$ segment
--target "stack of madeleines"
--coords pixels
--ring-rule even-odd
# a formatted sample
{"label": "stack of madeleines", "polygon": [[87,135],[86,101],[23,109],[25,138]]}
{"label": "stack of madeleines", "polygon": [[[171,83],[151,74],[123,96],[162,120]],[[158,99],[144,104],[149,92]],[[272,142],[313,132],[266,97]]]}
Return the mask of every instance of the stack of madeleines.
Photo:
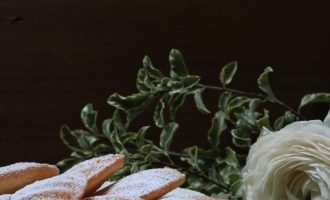
{"label": "stack of madeleines", "polygon": [[18,163],[0,168],[0,200],[101,200],[194,200],[212,200],[212,198],[198,192],[186,189],[178,188],[185,180],[185,175],[174,169],[168,168],[159,168],[146,170],[127,176],[116,182],[105,187],[104,184],[124,163],[124,156],[117,154],[111,154],[84,161],[74,166],[63,174],[59,174],[59,170],[53,165],[34,163]]}

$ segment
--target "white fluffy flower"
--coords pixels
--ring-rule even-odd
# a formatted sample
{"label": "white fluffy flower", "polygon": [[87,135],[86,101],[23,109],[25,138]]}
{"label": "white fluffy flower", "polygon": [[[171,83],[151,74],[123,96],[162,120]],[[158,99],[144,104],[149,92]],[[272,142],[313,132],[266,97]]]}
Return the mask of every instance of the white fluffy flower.
{"label": "white fluffy flower", "polygon": [[252,145],[247,159],[247,163],[242,172],[244,182],[242,193],[245,200],[303,200],[307,199],[316,200],[330,200],[330,111],[324,122],[317,120],[296,122],[291,124],[276,132],[271,132],[259,138],[257,142]]}

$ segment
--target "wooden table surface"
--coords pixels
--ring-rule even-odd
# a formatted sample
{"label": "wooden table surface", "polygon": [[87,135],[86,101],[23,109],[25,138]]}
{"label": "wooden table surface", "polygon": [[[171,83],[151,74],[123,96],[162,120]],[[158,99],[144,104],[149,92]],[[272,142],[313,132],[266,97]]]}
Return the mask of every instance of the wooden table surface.
{"label": "wooden table surface", "polygon": [[[0,165],[26,160],[53,163],[68,155],[69,151],[64,146],[59,139],[59,127],[65,123],[74,128],[83,128],[79,118],[81,108],[91,101],[100,112],[101,120],[112,113],[105,101],[115,90],[126,95],[135,92],[135,76],[145,54],[149,54],[155,64],[164,71],[168,70],[168,52],[172,47],[182,50],[191,73],[201,75],[203,83],[219,85],[218,76],[221,66],[232,60],[238,60],[240,67],[232,86],[243,90],[256,91],[256,79],[266,65],[272,65],[275,71],[270,78],[277,96],[295,108],[302,95],[309,92],[330,91],[329,75],[330,71],[330,16],[329,1],[279,1],[199,0],[159,1],[145,0],[136,1],[106,0],[90,1],[58,0],[54,1],[36,0],[29,1],[1,0],[0,5],[0,138]],[[176,147],[195,144],[206,138],[206,131],[209,126],[211,117],[202,117],[195,109],[191,109],[192,100],[179,114],[182,125],[176,140]],[[307,108],[303,111],[309,118],[322,117],[327,112],[329,104]],[[215,111],[218,94],[211,93],[206,95],[206,101],[211,109]],[[140,124],[150,118],[150,110],[143,119],[139,119]]]}

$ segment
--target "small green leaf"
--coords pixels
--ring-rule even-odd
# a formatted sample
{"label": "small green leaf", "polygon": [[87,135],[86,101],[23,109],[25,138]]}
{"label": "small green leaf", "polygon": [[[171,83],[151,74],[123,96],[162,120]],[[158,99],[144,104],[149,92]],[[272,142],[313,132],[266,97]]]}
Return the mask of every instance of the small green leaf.
{"label": "small green leaf", "polygon": [[286,111],[285,114],[277,118],[274,123],[274,129],[277,130],[278,130],[289,124],[291,124],[293,122],[297,121],[299,119],[296,115],[289,111]]}
{"label": "small green leaf", "polygon": [[121,153],[126,151],[126,150],[121,140],[120,139],[120,138],[116,129],[111,133],[110,138],[110,140],[113,148],[115,149],[116,153]]}
{"label": "small green leaf", "polygon": [[147,72],[149,76],[155,79],[160,79],[164,77],[164,76],[161,72],[161,71],[155,68],[152,63],[150,58],[147,56],[145,56],[143,60],[143,65]]}
{"label": "small green leaf", "polygon": [[110,97],[109,96],[108,103],[118,109],[122,110],[127,113],[127,121],[126,128],[130,123],[134,118],[135,118],[141,113],[142,113],[152,100],[153,99],[153,95],[149,93],[138,93],[128,96],[125,97],[120,95],[116,93],[114,93]]}
{"label": "small green leaf", "polygon": [[148,96],[150,97],[143,102],[141,104],[139,107],[137,107],[130,109],[127,115],[127,122],[126,126],[127,126],[139,115],[144,111],[151,102],[153,100],[153,96]]}
{"label": "small green leaf", "polygon": [[164,152],[165,155],[168,155],[169,150],[173,139],[177,129],[179,126],[178,124],[174,122],[171,122],[165,126],[160,136],[160,146]]}
{"label": "small green leaf", "polygon": [[82,121],[86,128],[87,128],[92,131],[97,132],[96,123],[97,115],[97,111],[94,110],[92,104],[88,104],[82,109],[81,113],[81,117]]}
{"label": "small green leaf", "polygon": [[[148,169],[149,168],[151,164],[149,163],[147,164],[141,165],[139,171],[143,171]],[[144,159],[147,160],[152,160],[150,158],[151,156],[151,154],[149,154],[150,156],[148,156]]]}
{"label": "small green leaf", "polygon": [[167,87],[171,89],[171,93],[174,94],[172,93],[177,93],[181,90],[183,89],[183,83],[181,81],[175,80],[170,80],[168,81],[167,82]]}
{"label": "small green leaf", "polygon": [[232,140],[233,144],[238,147],[242,148],[249,147],[251,144],[251,140],[250,136],[246,131],[239,129],[233,129],[231,130]]}
{"label": "small green leaf", "polygon": [[195,87],[199,82],[201,77],[192,75],[188,75],[186,76],[177,78],[168,82],[168,87],[172,90],[168,93],[170,94],[181,93],[187,93],[192,92],[194,91],[196,87]]}
{"label": "small green leaf", "polygon": [[224,87],[230,83],[232,81],[233,77],[235,74],[237,70],[237,63],[238,62],[234,61],[227,64],[227,65],[222,68],[221,72],[219,77],[221,82]]}
{"label": "small green leaf", "polygon": [[173,119],[174,121],[177,112],[178,110],[183,104],[187,95],[185,94],[177,94],[174,98],[172,102],[171,103],[170,107],[171,119]]}
{"label": "small green leaf", "polygon": [[225,121],[226,115],[223,111],[217,111],[219,112],[215,113],[214,118],[213,116],[211,127],[208,132],[208,139],[213,148],[217,148],[219,146],[220,142],[220,136],[223,131],[227,128]]}
{"label": "small green leaf", "polygon": [[314,93],[312,94],[308,94],[303,97],[300,104],[299,109],[299,110],[303,107],[309,104],[316,103],[330,103],[330,93]]}
{"label": "small green leaf", "polygon": [[137,134],[138,135],[137,139],[137,143],[138,147],[142,147],[144,145],[145,141],[145,135],[147,131],[150,127],[151,126],[142,126],[144,127],[140,128]]}
{"label": "small green leaf", "polygon": [[268,110],[264,110],[264,115],[256,121],[258,126],[261,131],[263,128],[264,127],[270,130],[272,130],[271,125],[269,119],[269,112]]}
{"label": "small green leaf", "polygon": [[163,114],[165,106],[165,105],[162,98],[161,98],[157,104],[155,109],[153,118],[156,126],[160,128],[163,128],[165,124],[164,116]]}
{"label": "small green leaf", "polygon": [[200,76],[192,75],[187,75],[183,77],[180,77],[181,82],[183,83],[183,87],[186,88],[190,88],[198,84],[200,80]]}
{"label": "small green leaf", "polygon": [[149,144],[145,144],[147,145],[142,146],[140,150],[142,154],[143,154],[145,155],[144,160],[144,161],[148,161],[151,157],[152,152],[153,148],[153,145]]}
{"label": "small green leaf", "polygon": [[241,180],[241,174],[239,173],[235,174],[232,174],[229,176],[230,184],[232,184],[239,180]]}
{"label": "small green leaf", "polygon": [[258,106],[263,102],[261,99],[257,98],[251,98],[249,104],[249,110],[253,112],[257,110]]}
{"label": "small green leaf", "polygon": [[133,174],[139,172],[138,162],[133,162],[130,170],[131,174]]}
{"label": "small green leaf", "polygon": [[116,129],[119,133],[123,133],[126,132],[126,129],[124,125],[123,124],[120,113],[121,111],[119,109],[115,109],[115,112],[114,110],[112,118],[114,129]]}
{"label": "small green leaf", "polygon": [[228,147],[226,149],[226,156],[224,159],[220,160],[216,160],[219,166],[223,166],[220,171],[220,174],[222,179],[225,184],[231,184],[229,183],[233,180],[232,179],[233,174],[239,174],[240,172],[240,167],[239,162],[237,158],[236,152],[232,149]]}
{"label": "small green leaf", "polygon": [[83,153],[80,151],[73,151],[70,155],[70,157],[82,159],[86,158],[85,157],[84,153]]}
{"label": "small green leaf", "polygon": [[226,92],[228,91],[224,92],[220,95],[218,102],[218,108],[223,111],[226,112],[228,111],[228,106],[227,106],[232,94],[230,93],[232,92]]}
{"label": "small green leaf", "polygon": [[187,69],[182,55],[180,51],[175,49],[172,49],[170,52],[169,57],[169,61],[171,66],[171,70],[170,73],[171,77],[180,77],[185,76],[189,74]]}
{"label": "small green leaf", "polygon": [[123,145],[134,144],[134,143],[136,140],[138,136],[136,133],[132,132],[128,132],[120,135],[120,140],[121,140]]}
{"label": "small green leaf", "polygon": [[268,68],[265,68],[264,72],[259,76],[258,81],[258,85],[261,90],[267,94],[267,97],[269,101],[273,102],[277,102],[278,100],[273,93],[273,92],[270,85],[269,78],[269,73],[273,72],[273,69],[270,67],[266,67]]}
{"label": "small green leaf", "polygon": [[153,90],[154,87],[152,83],[149,79],[146,72],[146,69],[142,68],[138,71],[136,82],[136,86],[138,90],[142,93],[147,93]]}
{"label": "small green leaf", "polygon": [[117,181],[126,176],[130,174],[131,174],[130,171],[131,167],[130,164],[126,163],[128,164],[126,164],[121,168],[116,171],[116,172],[111,178],[112,181]]}
{"label": "small green leaf", "polygon": [[246,129],[250,129],[254,130],[254,129],[258,128],[257,121],[258,118],[261,117],[261,113],[255,111],[250,108],[251,109],[243,108],[239,111],[235,112],[234,115],[236,118],[236,126],[242,128]]}
{"label": "small green leaf", "polygon": [[239,164],[236,154],[236,152],[232,149],[228,147],[226,149],[226,156],[225,161],[227,164],[232,166],[236,168],[240,165]]}
{"label": "small green leaf", "polygon": [[87,137],[89,136],[85,134],[77,134],[77,139],[79,144],[84,151],[92,152],[93,150],[93,149],[92,145],[94,141],[95,140],[92,140],[96,138]]}
{"label": "small green leaf", "polygon": [[63,142],[66,146],[72,150],[77,151],[75,150],[80,150],[80,146],[78,141],[77,139],[72,133],[69,127],[65,125],[63,125],[60,129],[60,137]]}
{"label": "small green leaf", "polygon": [[243,182],[240,178],[240,180],[238,180],[231,185],[230,189],[231,195],[232,195],[236,196],[243,184]]}
{"label": "small green leaf", "polygon": [[108,104],[116,108],[124,111],[127,113],[131,110],[142,106],[140,105],[142,104],[150,99],[152,95],[148,93],[138,93],[128,96],[122,96],[117,93],[115,93],[111,95],[108,100]]}
{"label": "small green leaf", "polygon": [[150,154],[153,149],[153,145],[149,144],[145,144],[147,145],[143,145],[141,148],[141,151],[142,153],[147,155]]}
{"label": "small green leaf", "polygon": [[202,94],[204,90],[205,89],[198,89],[196,90],[195,90],[194,94],[194,98],[195,104],[197,108],[201,113],[205,114],[209,114],[210,112],[205,105],[203,101]]}
{"label": "small green leaf", "polygon": [[250,102],[251,99],[247,97],[243,96],[240,96],[236,97],[230,100],[230,102],[228,104],[228,112],[231,113],[235,110],[242,107],[244,105]]}
{"label": "small green leaf", "polygon": [[101,144],[97,145],[94,149],[94,150],[98,155],[102,155],[111,153],[112,151],[111,147],[105,144]]}
{"label": "small green leaf", "polygon": [[168,82],[173,81],[171,79],[167,77],[163,77],[160,81],[156,86],[157,86],[158,90],[166,90],[168,87]]}
{"label": "small green leaf", "polygon": [[194,146],[187,148],[182,152],[188,155],[188,158],[186,158],[182,157],[182,160],[186,161],[188,163],[193,167],[197,169],[198,171],[202,171],[199,166],[198,153],[198,146]]}
{"label": "small green leaf", "polygon": [[113,120],[111,119],[107,119],[103,121],[102,126],[103,135],[107,138],[110,139],[111,132],[113,131],[113,127],[112,126]]}

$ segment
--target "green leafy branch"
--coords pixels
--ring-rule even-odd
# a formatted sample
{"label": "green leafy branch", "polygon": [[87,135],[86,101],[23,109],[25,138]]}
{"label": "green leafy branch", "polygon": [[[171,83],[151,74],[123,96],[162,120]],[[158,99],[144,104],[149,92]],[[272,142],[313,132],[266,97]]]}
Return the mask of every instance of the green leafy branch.
{"label": "green leafy branch", "polygon": [[[61,138],[64,144],[72,150],[70,157],[59,162],[58,165],[63,171],[75,164],[89,158],[110,153],[121,153],[126,155],[126,165],[115,175],[114,179],[118,179],[128,174],[133,173],[149,168],[160,166],[166,166],[179,169],[187,174],[186,187],[200,191],[210,195],[225,197],[231,199],[239,199],[237,193],[242,183],[240,172],[245,163],[247,152],[250,146],[265,128],[272,130],[277,130],[290,123],[305,118],[301,113],[302,108],[310,103],[330,102],[330,93],[317,93],[304,96],[297,111],[278,99],[272,91],[269,80],[269,75],[273,70],[269,66],[260,75],[257,82],[261,93],[255,93],[234,89],[228,87],[235,75],[238,67],[237,62],[232,62],[223,67],[219,75],[221,86],[212,86],[201,83],[201,77],[189,73],[180,51],[173,49],[169,55],[170,71],[168,76],[164,75],[161,71],[154,66],[147,55],[143,60],[143,67],[138,70],[136,82],[137,93],[127,96],[123,96],[117,93],[110,95],[107,102],[114,110],[112,116],[104,120],[100,126],[97,122],[97,112],[90,103],[81,110],[81,117],[85,130],[72,130],[66,125],[61,127]],[[209,129],[205,135],[209,143],[209,148],[203,149],[197,145],[185,148],[180,152],[171,151],[171,146],[180,127],[176,119],[176,115],[189,96],[193,98],[197,109],[204,115],[213,115]],[[132,130],[130,126],[133,120],[140,115],[150,106],[154,106],[153,122],[146,125],[137,130]],[[211,112],[203,102],[203,93],[208,90],[219,92],[217,111]],[[285,109],[282,116],[271,122],[267,103],[274,103]],[[159,130],[159,142],[148,139],[147,135],[151,127]],[[226,147],[220,139],[223,134],[229,135],[232,140],[232,145]]]}

